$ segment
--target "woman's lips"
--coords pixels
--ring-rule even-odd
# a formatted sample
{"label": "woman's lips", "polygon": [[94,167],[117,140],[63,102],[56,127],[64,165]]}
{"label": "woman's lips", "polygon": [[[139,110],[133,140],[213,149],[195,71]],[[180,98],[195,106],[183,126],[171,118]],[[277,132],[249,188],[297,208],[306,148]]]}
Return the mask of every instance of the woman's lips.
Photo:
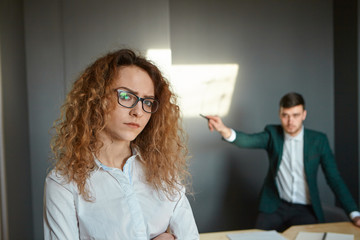
{"label": "woman's lips", "polygon": [[139,128],[140,126],[140,125],[136,123],[131,122],[129,123],[125,123],[125,125],[129,126],[131,128]]}

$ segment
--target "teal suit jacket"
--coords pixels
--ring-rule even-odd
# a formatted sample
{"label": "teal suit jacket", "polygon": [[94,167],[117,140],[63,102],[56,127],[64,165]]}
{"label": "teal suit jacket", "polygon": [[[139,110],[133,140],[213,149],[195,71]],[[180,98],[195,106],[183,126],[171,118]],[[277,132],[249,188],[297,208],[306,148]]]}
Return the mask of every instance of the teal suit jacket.
{"label": "teal suit jacket", "polygon": [[[337,168],[335,160],[327,139],[326,135],[320,132],[304,129],[304,168],[309,190],[312,206],[317,218],[320,222],[324,222],[324,216],[319,195],[317,183],[317,174],[319,166],[322,168],[328,184],[340,202],[343,208],[348,214],[353,211],[358,211],[357,206],[342,178]],[[281,202],[275,180],[280,164],[282,158],[284,139],[284,133],[281,125],[267,125],[262,133],[248,134],[236,131],[236,140],[232,143],[239,147],[246,148],[260,148],[266,150],[269,158],[269,168],[261,192],[259,207],[259,211],[267,213],[272,213],[278,208]]]}

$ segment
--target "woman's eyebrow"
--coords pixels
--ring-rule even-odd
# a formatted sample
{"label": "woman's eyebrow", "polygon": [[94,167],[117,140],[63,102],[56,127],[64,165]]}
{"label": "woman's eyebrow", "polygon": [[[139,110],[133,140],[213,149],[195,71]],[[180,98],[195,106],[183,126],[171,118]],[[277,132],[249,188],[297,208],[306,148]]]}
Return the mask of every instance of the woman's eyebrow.
{"label": "woman's eyebrow", "polygon": [[137,94],[139,93],[129,88],[125,87],[119,87],[115,89],[122,89],[135,94]]}
{"label": "woman's eyebrow", "polygon": [[[122,89],[132,93],[136,95],[140,94],[138,92],[131,89],[127,87],[119,87],[115,89]],[[145,95],[144,98],[155,98],[155,96],[151,95]]]}

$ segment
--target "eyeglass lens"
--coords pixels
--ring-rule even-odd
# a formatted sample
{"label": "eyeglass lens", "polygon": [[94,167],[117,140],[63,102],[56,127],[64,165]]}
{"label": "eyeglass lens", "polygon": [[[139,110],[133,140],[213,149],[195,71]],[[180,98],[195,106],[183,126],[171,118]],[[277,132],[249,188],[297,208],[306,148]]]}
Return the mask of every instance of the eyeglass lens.
{"label": "eyeglass lens", "polygon": [[139,100],[140,102],[141,100],[143,110],[148,113],[153,113],[157,111],[159,105],[157,100],[150,98],[141,98],[132,93],[125,91],[121,90],[117,90],[118,92],[118,98],[119,104],[123,106],[128,108],[132,108],[135,107]]}

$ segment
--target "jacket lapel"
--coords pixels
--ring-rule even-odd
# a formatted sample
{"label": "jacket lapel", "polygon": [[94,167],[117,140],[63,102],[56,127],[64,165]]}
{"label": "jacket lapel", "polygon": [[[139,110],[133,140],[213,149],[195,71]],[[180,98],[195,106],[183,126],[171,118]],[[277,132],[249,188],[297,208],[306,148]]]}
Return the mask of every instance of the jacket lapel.
{"label": "jacket lapel", "polygon": [[304,139],[303,148],[304,164],[304,169],[306,177],[308,177],[309,158],[309,143],[310,141],[308,132],[305,128],[304,130]]}
{"label": "jacket lapel", "polygon": [[279,151],[277,163],[276,168],[276,173],[277,173],[281,162],[283,153],[284,137],[284,131],[281,126],[279,129],[280,129],[279,136],[279,149],[278,149]]}

